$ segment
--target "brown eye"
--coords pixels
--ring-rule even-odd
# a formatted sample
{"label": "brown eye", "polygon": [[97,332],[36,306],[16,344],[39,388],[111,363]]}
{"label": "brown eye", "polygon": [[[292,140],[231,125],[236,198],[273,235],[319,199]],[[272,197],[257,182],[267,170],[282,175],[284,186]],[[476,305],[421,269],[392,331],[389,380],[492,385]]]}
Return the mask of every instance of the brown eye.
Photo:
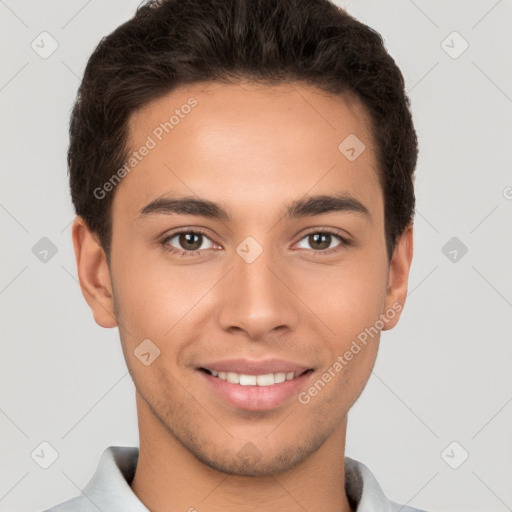
{"label": "brown eye", "polygon": [[202,235],[194,233],[183,233],[179,235],[178,240],[180,247],[187,250],[197,250],[201,247],[202,241]]}
{"label": "brown eye", "polygon": [[308,240],[312,248],[317,249],[323,250],[329,248],[331,241],[331,235],[327,233],[316,233],[309,235]]}
{"label": "brown eye", "polygon": [[[312,249],[316,251],[323,251],[332,249],[340,246],[347,245],[344,239],[338,235],[331,233],[327,231],[318,231],[316,232],[310,233],[304,237],[299,242],[299,247],[303,249]],[[336,239],[341,242],[337,245],[333,245]]]}
{"label": "brown eye", "polygon": [[166,238],[162,243],[168,250],[179,253],[192,253],[196,251],[213,248],[213,243],[204,233],[193,231],[181,231],[183,232],[178,232]]}

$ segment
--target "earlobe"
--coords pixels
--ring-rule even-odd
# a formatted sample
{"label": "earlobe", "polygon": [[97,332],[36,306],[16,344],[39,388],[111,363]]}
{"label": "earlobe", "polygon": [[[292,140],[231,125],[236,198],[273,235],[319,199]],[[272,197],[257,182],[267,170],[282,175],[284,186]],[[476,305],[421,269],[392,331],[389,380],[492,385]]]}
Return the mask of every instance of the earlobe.
{"label": "earlobe", "polygon": [[76,216],[72,226],[72,237],[75,255],[80,286],[84,297],[92,311],[96,323],[102,327],[106,328],[117,327],[117,322],[115,315],[110,271],[107,264],[105,254],[95,235],[90,231],[82,217]]}
{"label": "earlobe", "polygon": [[388,319],[383,330],[388,330],[392,328],[397,324],[407,296],[409,274],[412,261],[413,251],[413,227],[411,223],[405,230],[396,244],[390,264],[386,302],[386,308],[384,313]]}

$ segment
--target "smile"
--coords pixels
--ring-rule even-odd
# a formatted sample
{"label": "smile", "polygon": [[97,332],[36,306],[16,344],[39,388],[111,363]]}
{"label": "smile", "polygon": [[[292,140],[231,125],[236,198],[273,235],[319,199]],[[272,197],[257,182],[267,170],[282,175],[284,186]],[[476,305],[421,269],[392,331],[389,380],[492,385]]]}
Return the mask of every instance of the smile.
{"label": "smile", "polygon": [[292,380],[311,370],[307,370],[301,373],[295,372],[281,372],[256,375],[250,375],[233,372],[218,371],[202,368],[203,371],[215,377],[233,384],[238,384],[242,386],[270,386]]}
{"label": "smile", "polygon": [[313,369],[296,372],[281,372],[252,375],[241,373],[210,370],[203,367],[197,372],[205,386],[204,391],[222,403],[235,409],[242,409],[248,411],[269,411],[287,405],[291,405],[297,398],[298,393],[307,385],[314,373]]}

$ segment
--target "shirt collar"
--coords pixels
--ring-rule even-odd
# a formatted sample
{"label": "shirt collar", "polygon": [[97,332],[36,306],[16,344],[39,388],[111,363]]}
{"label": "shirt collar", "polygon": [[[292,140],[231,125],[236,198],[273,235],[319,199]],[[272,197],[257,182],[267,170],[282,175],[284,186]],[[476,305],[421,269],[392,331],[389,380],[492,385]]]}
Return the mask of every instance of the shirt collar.
{"label": "shirt collar", "polygon": [[[136,447],[109,446],[103,453],[97,469],[93,476],[84,489],[82,498],[91,502],[104,512],[118,512],[121,508],[135,512],[149,512],[131,489],[130,485],[134,476],[140,450]],[[347,495],[352,507],[358,512],[392,512],[398,509],[398,505],[388,500],[370,470],[363,463],[345,456],[345,487]],[[415,510],[407,506],[400,509],[404,512]]]}

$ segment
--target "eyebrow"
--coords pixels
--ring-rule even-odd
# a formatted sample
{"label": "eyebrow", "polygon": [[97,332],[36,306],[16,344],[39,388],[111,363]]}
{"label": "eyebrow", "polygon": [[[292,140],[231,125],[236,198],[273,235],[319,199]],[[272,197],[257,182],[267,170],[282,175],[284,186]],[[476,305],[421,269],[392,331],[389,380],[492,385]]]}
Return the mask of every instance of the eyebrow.
{"label": "eyebrow", "polygon": [[[151,215],[161,214],[170,215],[195,215],[229,222],[231,220],[228,211],[218,204],[209,200],[193,197],[175,197],[166,195],[157,198],[146,205],[139,212],[138,219],[141,220]],[[345,193],[336,195],[318,195],[305,197],[285,204],[284,215],[289,218],[301,218],[335,212],[347,212],[359,214],[371,218],[368,208],[357,199]]]}

